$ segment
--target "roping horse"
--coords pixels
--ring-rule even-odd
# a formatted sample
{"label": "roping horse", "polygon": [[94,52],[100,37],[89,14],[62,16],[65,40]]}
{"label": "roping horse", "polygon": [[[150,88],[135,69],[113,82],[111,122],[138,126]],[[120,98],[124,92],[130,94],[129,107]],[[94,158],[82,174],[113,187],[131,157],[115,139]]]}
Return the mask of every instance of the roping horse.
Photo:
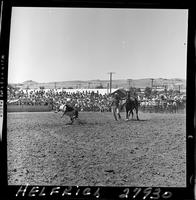
{"label": "roping horse", "polygon": [[132,115],[132,119],[134,114],[133,111],[134,109],[136,113],[136,117],[138,121],[139,120],[138,113],[139,102],[138,101],[136,98],[131,98],[133,97],[129,98],[121,101],[123,102],[121,103],[122,105],[121,107],[125,106],[126,116],[126,120],[128,120],[130,116],[131,113]]}
{"label": "roping horse", "polygon": [[133,112],[135,109],[136,115],[137,120],[139,120],[138,113],[139,104],[138,99],[130,97],[132,98],[124,99],[120,100],[119,102],[119,106],[113,105],[111,107],[112,112],[115,119],[116,121],[118,116],[118,119],[121,119],[120,111],[122,111],[125,106],[126,116],[126,120],[128,120],[130,116],[131,113],[132,115],[132,119],[134,114]]}

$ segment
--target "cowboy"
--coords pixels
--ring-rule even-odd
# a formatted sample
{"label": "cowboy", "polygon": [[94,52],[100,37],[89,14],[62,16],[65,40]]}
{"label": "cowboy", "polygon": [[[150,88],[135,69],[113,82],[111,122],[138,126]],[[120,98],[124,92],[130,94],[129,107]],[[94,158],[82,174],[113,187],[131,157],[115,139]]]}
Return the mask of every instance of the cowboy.
{"label": "cowboy", "polygon": [[117,113],[119,119],[121,119],[120,112],[120,98],[117,92],[116,94],[115,92],[114,97],[112,101],[111,105],[115,120],[117,120],[116,113]]}

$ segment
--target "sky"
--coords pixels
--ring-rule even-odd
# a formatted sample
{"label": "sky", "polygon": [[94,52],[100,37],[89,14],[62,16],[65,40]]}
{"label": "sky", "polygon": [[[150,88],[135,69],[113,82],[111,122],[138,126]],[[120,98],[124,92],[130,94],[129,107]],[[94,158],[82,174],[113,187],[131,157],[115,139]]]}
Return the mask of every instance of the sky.
{"label": "sky", "polygon": [[32,80],[38,82],[69,81],[76,80],[94,80],[96,79],[105,80],[109,79],[109,72],[114,72],[113,79],[129,79],[152,78],[181,78],[186,79],[187,51],[188,10],[180,9],[176,10],[172,9],[165,10],[157,9],[122,9],[100,8],[35,8],[15,7],[12,11],[10,40],[8,78],[8,83],[21,83],[27,80]]}

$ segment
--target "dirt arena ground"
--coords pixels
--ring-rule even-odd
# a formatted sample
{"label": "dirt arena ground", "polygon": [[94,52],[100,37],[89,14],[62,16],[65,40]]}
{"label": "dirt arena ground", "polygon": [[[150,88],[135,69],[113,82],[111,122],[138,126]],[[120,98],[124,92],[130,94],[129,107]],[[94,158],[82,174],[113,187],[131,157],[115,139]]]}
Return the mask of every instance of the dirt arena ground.
{"label": "dirt arena ground", "polygon": [[169,114],[147,113],[139,113],[140,121],[133,120],[125,121],[125,113],[122,113],[123,120],[115,122],[111,113],[107,113],[79,112],[79,120],[75,121],[73,125],[65,125],[70,120],[66,116],[61,119],[59,113],[46,112],[44,113],[8,113],[8,129],[7,133],[8,151],[8,184],[15,185],[27,184],[34,185],[55,185],[103,186],[127,186],[134,187],[138,186],[175,187],[186,187],[186,149],[185,114]]}

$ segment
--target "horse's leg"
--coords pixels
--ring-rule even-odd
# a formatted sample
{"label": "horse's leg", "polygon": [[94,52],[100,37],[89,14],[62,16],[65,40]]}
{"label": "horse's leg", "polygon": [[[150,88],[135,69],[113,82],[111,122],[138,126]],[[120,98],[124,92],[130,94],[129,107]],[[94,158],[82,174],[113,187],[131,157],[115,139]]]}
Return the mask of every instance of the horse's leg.
{"label": "horse's leg", "polygon": [[132,115],[132,120],[133,118],[133,110],[132,109],[128,111],[128,116],[129,118],[131,113]]}
{"label": "horse's leg", "polygon": [[132,120],[134,116],[133,109],[130,111],[132,114]]}
{"label": "horse's leg", "polygon": [[137,120],[139,120],[138,113],[138,108],[135,108],[136,112]]}
{"label": "horse's leg", "polygon": [[130,119],[129,118],[129,112],[127,108],[126,109],[126,120]]}
{"label": "horse's leg", "polygon": [[174,112],[177,113],[177,105],[175,105],[174,110],[175,108]]}

